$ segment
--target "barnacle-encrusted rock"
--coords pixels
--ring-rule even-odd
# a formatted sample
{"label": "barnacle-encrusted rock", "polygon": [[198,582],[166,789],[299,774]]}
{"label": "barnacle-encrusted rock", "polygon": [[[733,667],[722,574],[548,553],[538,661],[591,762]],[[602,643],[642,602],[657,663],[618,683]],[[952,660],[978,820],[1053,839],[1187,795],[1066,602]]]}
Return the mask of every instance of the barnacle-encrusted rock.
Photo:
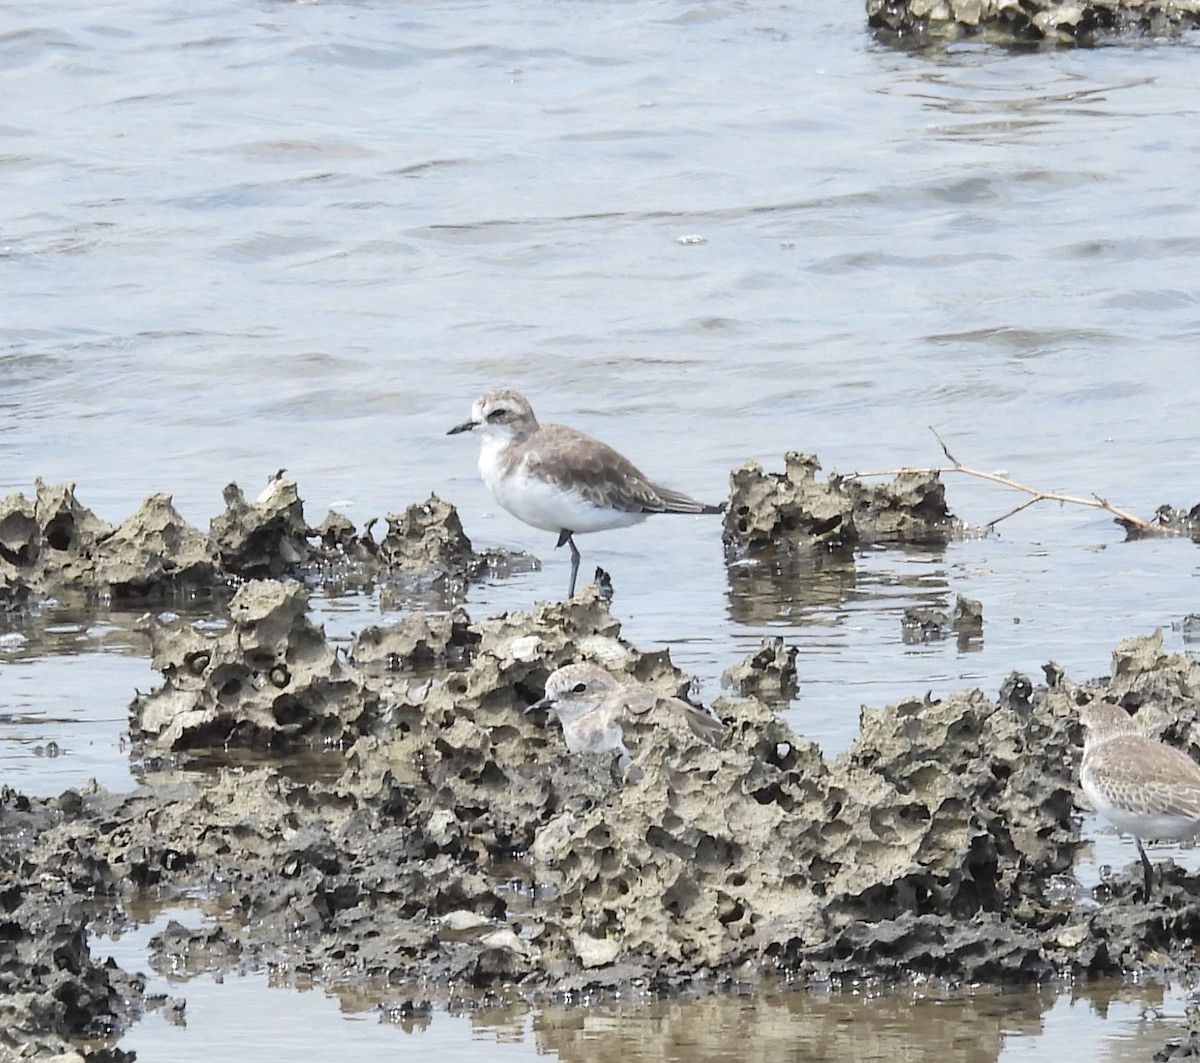
{"label": "barnacle-encrusted rock", "polygon": [[410,505],[402,515],[389,514],[386,519],[388,530],[379,546],[379,556],[384,563],[399,570],[424,569],[434,566],[449,571],[471,557],[472,548],[454,508],[434,494],[426,503]]}
{"label": "barnacle-encrusted rock", "polygon": [[962,528],[946,507],[943,486],[937,472],[915,471],[900,473],[890,484],[876,485],[834,476],[822,483],[815,478],[820,466],[815,456],[788,452],[783,473],[767,473],[756,462],[748,462],[731,474],[731,494],[724,518],[723,542],[734,553],[795,550],[815,547],[840,548],[887,542],[946,543]]}
{"label": "barnacle-encrusted rock", "polygon": [[370,625],[356,635],[348,652],[348,657],[354,664],[373,672],[406,670],[420,665],[462,663],[470,649],[477,645],[480,636],[472,630],[469,618],[461,608],[447,614],[415,613],[395,625]]}
{"label": "barnacle-encrusted rock", "polygon": [[970,35],[996,43],[1047,42],[1068,45],[1089,45],[1107,37],[1128,36],[1167,37],[1200,24],[1200,4],[1193,0],[1012,0],[866,0],[868,23],[883,36],[908,40],[914,37],[951,40]]}
{"label": "barnacle-encrusted rock", "polygon": [[[713,747],[670,714],[625,728],[631,771],[613,773],[613,754],[569,754],[557,724],[526,713],[554,667],[584,658],[673,694],[688,684],[663,653],[642,653],[626,642],[595,585],[568,601],[474,623],[461,614],[402,644],[461,646],[463,655],[446,670],[359,670],[339,657],[305,619],[301,585],[251,582],[233,600],[231,628],[215,637],[168,625],[154,634],[165,687],[134,704],[133,730],[143,749],[205,749],[210,767],[228,742],[261,741],[274,759],[172,779],[161,769],[133,794],[111,795],[93,786],[48,802],[0,791],[0,826],[21,843],[0,855],[38,905],[104,897],[117,906],[150,886],[164,893],[220,887],[225,893],[221,927],[170,928],[151,942],[161,961],[214,970],[262,953],[335,978],[368,977],[561,993],[637,982],[651,989],[782,971],[798,977],[898,980],[917,975],[1005,984],[1069,975],[1177,974],[1191,964],[1200,936],[1200,880],[1169,863],[1150,903],[1137,899],[1142,873],[1136,862],[1108,877],[1091,904],[1073,906],[1062,892],[1081,844],[1073,815],[1079,747],[1078,706],[1100,696],[1114,698],[1176,742],[1200,734],[1200,665],[1190,656],[1165,653],[1156,636],[1121,643],[1109,679],[1078,685],[1053,667],[1051,687],[1011,675],[997,702],[976,689],[862,712],[859,738],[832,762],[757,698],[716,702],[726,732]],[[316,772],[287,771],[284,752],[315,737],[339,741]]]}
{"label": "barnacle-encrusted rock", "polygon": [[[5,1059],[72,1058],[74,1042],[103,1041],[130,1022],[144,1005],[144,979],[94,957],[88,944],[88,924],[103,923],[103,899],[115,887],[105,859],[85,839],[100,832],[96,822],[80,817],[86,797],[69,790],[62,797],[32,801],[4,786],[0,791],[0,826],[5,842],[0,848],[0,905],[3,911],[3,944],[0,948],[0,1057]],[[78,839],[54,861],[54,871],[38,856],[37,845],[46,834]],[[117,1063],[134,1057],[115,1048],[103,1057]],[[73,1058],[91,1058],[90,1053],[78,1052]]]}
{"label": "barnacle-encrusted rock", "polygon": [[[863,736],[832,765],[756,698],[716,705],[727,731],[717,748],[704,744],[670,716],[651,726],[629,725],[625,736],[636,770],[623,786],[613,778],[611,757],[566,754],[558,728],[524,715],[551,669],[582,656],[674,694],[687,685],[664,654],[641,654],[622,640],[607,603],[592,586],[570,601],[467,625],[475,640],[463,665],[440,680],[414,683],[388,672],[370,679],[386,709],[369,714],[374,726],[354,742],[342,777],[332,784],[307,783],[302,797],[283,775],[254,783],[251,810],[240,784],[207,788],[203,822],[253,825],[256,849],[274,850],[289,806],[301,801],[309,811],[301,833],[287,831],[286,883],[253,904],[270,925],[311,927],[307,954],[323,963],[345,952],[345,934],[359,942],[354,961],[364,971],[394,970],[395,949],[373,944],[380,896],[423,898],[411,919],[396,920],[413,968],[479,983],[518,978],[563,986],[615,983],[635,975],[658,980],[749,963],[826,975],[901,972],[911,964],[952,978],[964,967],[1003,979],[1045,976],[1055,965],[1036,943],[1053,915],[1035,902],[1047,877],[1069,868],[1073,849],[1067,693],[1047,716],[1000,706],[976,692],[864,714]],[[248,658],[282,642],[299,618],[300,597],[292,591],[253,621],[234,609]],[[488,866],[525,852],[529,891],[547,901],[512,913]],[[486,922],[486,932],[448,935],[421,920],[467,910]],[[208,843],[192,830],[198,814],[177,806],[167,818],[186,833],[174,848],[186,855]],[[970,966],[993,941],[1007,919],[1017,944]],[[335,907],[314,922],[313,897],[339,898]],[[188,665],[177,650],[169,655],[172,678]]]}
{"label": "barnacle-encrusted rock", "polygon": [[170,496],[162,493],[150,496],[137,511],[97,545],[95,552],[95,581],[99,588],[121,599],[161,594],[168,590],[183,592],[190,590],[210,589],[216,580],[216,571],[205,535],[182,519],[173,506]]}
{"label": "barnacle-encrusted rock", "polygon": [[331,512],[317,529],[308,528],[295,483],[276,476],[256,500],[248,503],[236,483],[225,487],[225,511],[213,519],[207,535],[185,522],[165,494],[154,494],[115,530],[78,502],[71,485],[47,486],[39,481],[33,502],[16,493],[0,500],[0,607],[11,609],[38,597],[78,594],[86,597],[109,596],[117,602],[226,593],[231,585],[248,578],[272,578],[316,572],[328,580],[350,575],[362,580],[399,573],[408,578],[471,580],[484,572],[520,566],[525,556],[495,549],[475,554],[453,507],[432,495],[428,502],[410,507],[403,517],[388,517],[389,532],[379,545],[370,537],[371,521],[360,535],[349,520]]}
{"label": "barnacle-encrusted rock", "polygon": [[778,635],[763,638],[759,649],[725,671],[721,682],[742,697],[755,697],[767,704],[778,705],[789,701],[796,696],[798,685],[796,666],[797,647],[786,644]]}
{"label": "barnacle-encrusted rock", "polygon": [[298,745],[342,744],[352,741],[376,710],[376,698],[366,690],[360,677],[325,640],[323,632],[306,620],[307,597],[302,584],[253,580],[242,587],[230,603],[231,627],[217,635],[186,624],[151,628],[154,666],[163,673],[164,685],[132,702],[131,734],[138,748],[160,752],[235,746],[294,748]]}
{"label": "barnacle-encrusted rock", "polygon": [[211,521],[209,540],[218,562],[225,571],[246,578],[277,578],[307,559],[309,552],[307,538],[311,534],[303,515],[303,507],[295,483],[275,477],[253,503],[247,503],[239,486],[233,482],[224,489],[225,511]]}

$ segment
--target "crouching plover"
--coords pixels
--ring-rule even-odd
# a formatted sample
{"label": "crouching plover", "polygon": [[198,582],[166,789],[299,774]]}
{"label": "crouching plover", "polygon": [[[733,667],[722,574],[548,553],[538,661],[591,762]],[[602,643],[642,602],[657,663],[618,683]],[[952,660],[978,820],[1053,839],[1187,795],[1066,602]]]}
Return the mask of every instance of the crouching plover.
{"label": "crouching plover", "polygon": [[470,420],[450,429],[447,435],[476,430],[482,439],[478,466],[483,480],[498,504],[528,525],[559,534],[556,546],[570,545],[572,561],[568,597],[574,596],[580,557],[573,535],[630,526],[655,513],[707,514],[720,512],[720,507],[701,503],[681,493],[652,483],[626,458],[607,445],[572,428],[556,424],[539,424],[527,399],[513,389],[498,389],[485,393],[474,402]]}
{"label": "crouching plover", "polygon": [[629,759],[621,724],[646,716],[653,709],[676,714],[684,720],[695,735],[711,745],[718,745],[724,732],[724,725],[717,718],[679,698],[665,696],[647,688],[624,683],[599,666],[588,662],[560,667],[547,678],[544,698],[528,707],[526,713],[545,708],[560,722],[568,750],[573,753],[600,753],[611,750],[620,751],[623,764]]}
{"label": "crouching plover", "polygon": [[1152,869],[1141,839],[1189,840],[1200,834],[1200,765],[1182,751],[1143,734],[1135,721],[1119,706],[1110,702],[1097,702],[1082,708],[1080,715],[1085,727],[1085,743],[1080,775],[1081,786],[1095,810],[1112,823],[1119,832],[1134,836],[1144,871],[1145,900],[1150,900]]}

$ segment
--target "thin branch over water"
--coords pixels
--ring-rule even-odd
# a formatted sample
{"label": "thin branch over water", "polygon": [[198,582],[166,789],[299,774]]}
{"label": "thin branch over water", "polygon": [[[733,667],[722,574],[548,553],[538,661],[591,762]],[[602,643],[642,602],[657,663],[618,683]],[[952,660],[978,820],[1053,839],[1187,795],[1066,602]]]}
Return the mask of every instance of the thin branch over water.
{"label": "thin branch over water", "polygon": [[846,479],[858,479],[876,476],[890,476],[915,473],[960,473],[993,482],[1032,496],[1002,515],[986,523],[988,530],[1039,501],[1054,501],[1100,509],[1110,513],[1118,520],[1143,532],[1157,535],[1182,533],[1147,521],[1113,505],[1097,494],[1086,497],[1042,490],[1015,480],[1010,477],[969,467],[957,459],[950,451],[945,441],[931,425],[930,430],[934,435],[947,459],[951,462],[950,466],[927,468],[907,468],[848,473]]}

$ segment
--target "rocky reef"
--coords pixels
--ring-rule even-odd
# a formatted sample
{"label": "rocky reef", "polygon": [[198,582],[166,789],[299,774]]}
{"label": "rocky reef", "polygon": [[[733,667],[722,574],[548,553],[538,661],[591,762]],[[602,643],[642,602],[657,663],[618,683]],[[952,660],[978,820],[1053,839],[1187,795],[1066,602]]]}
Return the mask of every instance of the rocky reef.
{"label": "rocky reef", "polygon": [[[614,754],[569,754],[557,723],[529,712],[555,668],[583,660],[670,698],[687,694],[691,683],[664,651],[630,645],[603,589],[592,583],[571,600],[476,620],[460,607],[366,628],[341,649],[309,618],[306,583],[286,577],[292,566],[353,563],[463,575],[479,564],[452,510],[435,499],[392,519],[380,543],[333,516],[316,530],[305,524],[293,486],[278,481],[254,504],[232,489],[208,537],[185,525],[160,495],[115,530],[94,518],[67,489],[40,487],[34,503],[13,495],[0,506],[0,559],[7,585],[126,597],[225,585],[221,622],[195,623],[169,612],[147,622],[159,684],[130,702],[129,737],[143,785],[123,795],[92,785],[44,800],[0,790],[0,974],[5,1048],[24,1053],[89,1044],[90,1059],[121,1058],[97,1047],[147,1007],[182,1008],[182,1002],[146,1000],[141,979],[90,957],[88,932],[130,923],[132,910],[199,896],[211,918],[197,929],[171,923],[151,941],[152,960],[166,969],[215,970],[261,961],[314,978],[465,987],[537,998],[636,986],[658,991],[786,978],[826,986],[851,981],[1019,984],[1062,977],[1190,973],[1200,935],[1200,883],[1164,860],[1161,886],[1143,901],[1137,864],[1108,875],[1092,896],[1081,896],[1072,874],[1082,843],[1076,811],[1080,704],[1111,697],[1168,740],[1200,753],[1200,665],[1189,655],[1164,653],[1160,636],[1133,638],[1115,648],[1110,676],[1078,684],[1051,663],[1041,684],[1014,672],[994,697],[978,689],[862,710],[858,739],[835,759],[794,731],[775,709],[797,691],[796,649],[771,638],[726,675],[734,696],[714,703],[726,732],[717,746],[702,742],[675,713],[625,726],[632,771],[614,771]],[[736,551],[954,534],[937,479],[909,478],[881,488],[815,479],[815,461],[792,455],[782,476],[749,466],[736,472],[725,532]],[[973,638],[982,621],[978,603],[961,601],[950,629]]]}
{"label": "rocky reef", "polygon": [[[190,931],[176,924],[151,943],[165,958],[218,966],[269,952],[275,963],[331,977],[515,988],[526,995],[639,984],[666,991],[694,981],[747,981],[781,973],[822,983],[864,978],[886,982],[927,975],[955,982],[1019,983],[1059,976],[1186,970],[1200,935],[1200,885],[1169,865],[1151,903],[1138,902],[1136,866],[1110,877],[1096,901],[1079,904],[1063,886],[1081,844],[1074,815],[1079,703],[1104,695],[1172,722],[1175,740],[1195,740],[1200,666],[1145,637],[1118,646],[1108,680],[1076,685],[1051,666],[1047,685],[1015,677],[998,700],[975,690],[863,712],[860,738],[831,761],[756,697],[716,702],[726,738],[714,749],[669,716],[626,732],[636,772],[622,783],[605,755],[570,755],[556,726],[525,714],[551,670],[570,660],[592,659],[622,677],[675,696],[689,685],[662,651],[643,653],[621,639],[618,622],[592,584],[573,600],[475,622],[462,613],[373,630],[349,655],[332,650],[306,616],[300,584],[252,580],[235,595],[225,632],[169,628],[154,637],[163,684],[130,706],[136,749],[155,768],[136,792],[119,796],[94,787],[40,802],[6,790],[0,798],[5,871],[8,918],[35,942],[9,951],[7,971],[26,985],[30,1010],[50,1006],[36,976],[44,950],[66,947],[89,999],[88,1022],[123,1022],[111,1000],[138,1000],[118,971],[87,966],[84,932],[98,897],[110,919],[149,890],[160,898],[218,888],[212,906],[245,917]],[[448,666],[419,679],[409,663],[429,650]],[[317,774],[286,770],[301,755],[323,757]],[[267,756],[250,764],[227,759],[238,744]]]}
{"label": "rocky reef", "polygon": [[723,538],[728,550],[737,553],[783,552],[814,548],[847,549],[885,543],[944,544],[962,532],[964,526],[948,511],[943,484],[935,471],[902,472],[889,484],[871,484],[858,479],[833,475],[823,482],[816,477],[821,467],[815,455],[788,452],[783,473],[767,473],[757,462],[749,462],[731,473],[731,492],[725,514]]}
{"label": "rocky reef", "polygon": [[1177,36],[1200,23],[1200,5],[1190,0],[1178,3],[1173,0],[866,0],[868,23],[883,39],[941,41],[972,37],[998,44],[1022,44],[1093,45],[1109,39],[1153,37],[1159,39]]}
{"label": "rocky reef", "polygon": [[475,552],[453,507],[435,496],[386,518],[387,532],[376,542],[370,521],[360,534],[346,517],[331,512],[317,528],[307,525],[296,484],[276,476],[255,501],[249,503],[235,483],[225,487],[225,510],[213,519],[207,535],[189,524],[175,511],[169,494],[154,494],[115,529],[78,501],[72,485],[47,485],[38,480],[33,500],[14,493],[0,500],[0,608],[13,609],[42,598],[71,596],[118,603],[204,598],[225,594],[243,580],[314,574],[324,579],[403,577],[428,583],[454,581],[463,586],[486,572],[522,563],[521,556],[500,550]]}

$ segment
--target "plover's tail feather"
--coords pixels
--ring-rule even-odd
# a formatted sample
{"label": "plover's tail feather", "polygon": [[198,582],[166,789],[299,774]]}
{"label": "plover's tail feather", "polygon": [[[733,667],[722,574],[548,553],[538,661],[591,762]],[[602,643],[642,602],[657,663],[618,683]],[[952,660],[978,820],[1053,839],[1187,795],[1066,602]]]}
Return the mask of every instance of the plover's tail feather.
{"label": "plover's tail feather", "polygon": [[656,512],[694,514],[713,514],[723,512],[723,507],[700,502],[682,493],[654,484],[649,485],[652,489],[653,493],[661,503],[661,507],[655,507],[652,511]]}

